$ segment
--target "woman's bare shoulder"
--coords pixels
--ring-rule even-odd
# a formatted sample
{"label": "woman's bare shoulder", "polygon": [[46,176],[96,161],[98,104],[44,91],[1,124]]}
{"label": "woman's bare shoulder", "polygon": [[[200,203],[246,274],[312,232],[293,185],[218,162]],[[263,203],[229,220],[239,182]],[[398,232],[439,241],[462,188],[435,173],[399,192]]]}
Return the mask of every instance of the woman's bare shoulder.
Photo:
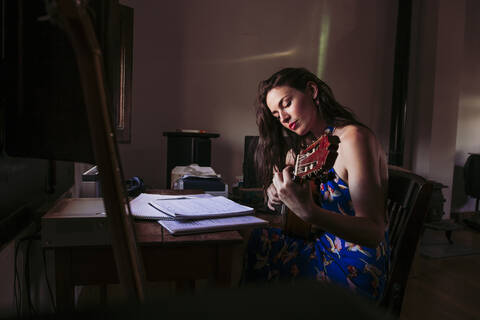
{"label": "woman's bare shoulder", "polygon": [[341,142],[345,144],[357,144],[362,142],[368,144],[376,141],[376,137],[370,129],[366,127],[358,125],[349,125],[336,129],[334,133],[339,136]]}

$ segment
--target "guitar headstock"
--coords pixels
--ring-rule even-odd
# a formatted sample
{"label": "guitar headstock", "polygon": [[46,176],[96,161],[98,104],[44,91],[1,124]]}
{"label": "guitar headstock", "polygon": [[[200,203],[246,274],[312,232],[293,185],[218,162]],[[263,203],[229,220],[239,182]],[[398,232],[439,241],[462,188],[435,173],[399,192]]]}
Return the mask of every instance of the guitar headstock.
{"label": "guitar headstock", "polygon": [[298,154],[296,158],[294,172],[294,179],[295,181],[314,178],[318,177],[323,180],[328,176],[328,172],[333,166],[338,155],[337,151],[340,141],[339,137],[326,133]]}

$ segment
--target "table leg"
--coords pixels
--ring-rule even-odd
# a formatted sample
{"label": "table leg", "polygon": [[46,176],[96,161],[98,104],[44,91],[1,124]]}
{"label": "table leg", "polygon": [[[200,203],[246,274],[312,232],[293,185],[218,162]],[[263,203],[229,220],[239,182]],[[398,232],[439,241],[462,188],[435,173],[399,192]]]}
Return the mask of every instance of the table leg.
{"label": "table leg", "polygon": [[55,274],[56,302],[57,312],[62,313],[66,313],[73,312],[75,307],[74,299],[75,299],[74,285],[72,281],[71,270],[71,253],[69,249],[63,248],[56,248],[54,252],[55,258]]}
{"label": "table leg", "polygon": [[190,294],[194,292],[195,290],[195,280],[176,280],[175,283],[175,287],[176,293],[181,294]]}
{"label": "table leg", "polygon": [[445,235],[449,243],[449,244],[453,244],[453,242],[451,238],[452,236],[452,230],[447,230],[446,232],[445,230]]}
{"label": "table leg", "polygon": [[107,307],[108,300],[107,302],[108,297],[107,288],[107,284],[101,284],[100,286],[99,284],[100,298],[100,305],[103,307]]}
{"label": "table leg", "polygon": [[226,247],[222,246],[218,246],[217,249],[216,270],[215,275],[215,282],[218,287],[229,288],[231,285],[231,280],[233,251],[233,247],[229,246]]}

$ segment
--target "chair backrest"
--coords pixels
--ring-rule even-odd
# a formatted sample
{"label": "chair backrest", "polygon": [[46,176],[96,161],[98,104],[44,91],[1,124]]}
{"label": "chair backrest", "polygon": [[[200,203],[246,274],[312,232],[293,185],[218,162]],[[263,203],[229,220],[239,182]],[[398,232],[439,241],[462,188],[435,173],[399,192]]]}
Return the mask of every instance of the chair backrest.
{"label": "chair backrest", "polygon": [[428,181],[424,178],[412,172],[402,168],[394,166],[389,166],[389,178],[387,203],[389,223],[389,239],[391,251],[389,274],[384,296],[380,305],[389,310],[392,315],[399,316],[402,304],[405,289],[411,267],[427,213],[432,192],[432,183]]}

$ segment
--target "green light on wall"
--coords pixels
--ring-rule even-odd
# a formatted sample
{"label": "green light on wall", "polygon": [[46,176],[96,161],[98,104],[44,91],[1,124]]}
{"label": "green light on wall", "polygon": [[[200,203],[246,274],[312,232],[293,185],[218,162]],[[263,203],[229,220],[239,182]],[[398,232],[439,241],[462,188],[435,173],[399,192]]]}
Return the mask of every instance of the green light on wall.
{"label": "green light on wall", "polygon": [[[329,14],[327,10],[325,10],[325,14],[322,15],[322,19],[319,36],[318,58],[317,69],[316,75],[322,80],[324,74],[327,55],[327,51],[330,32],[330,18]],[[326,7],[324,4],[324,9],[326,9]]]}

